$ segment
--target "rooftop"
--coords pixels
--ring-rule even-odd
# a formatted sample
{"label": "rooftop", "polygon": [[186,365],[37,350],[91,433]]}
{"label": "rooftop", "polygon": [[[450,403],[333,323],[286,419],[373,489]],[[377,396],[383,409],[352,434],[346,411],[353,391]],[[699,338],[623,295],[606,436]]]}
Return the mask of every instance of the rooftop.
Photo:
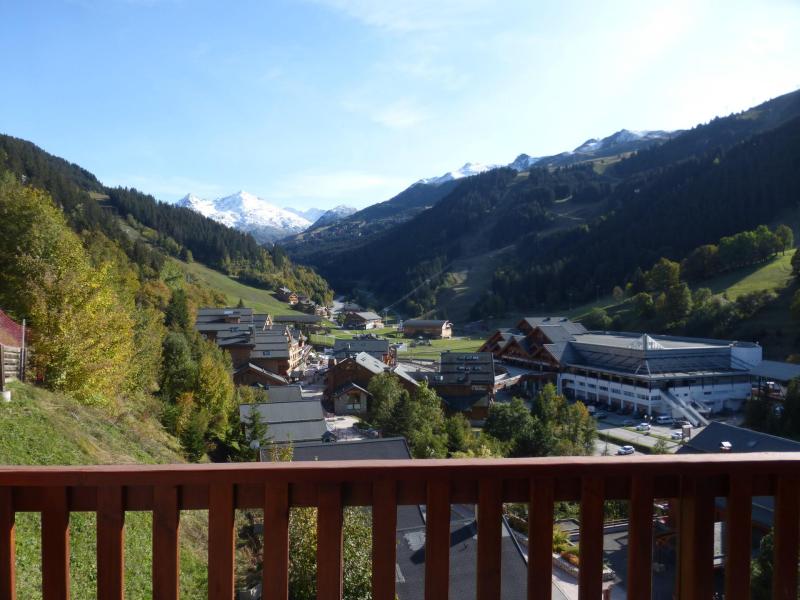
{"label": "rooftop", "polygon": [[800,364],[796,364],[784,362],[768,360],[763,360],[750,371],[751,375],[785,383],[795,378],[800,377]]}

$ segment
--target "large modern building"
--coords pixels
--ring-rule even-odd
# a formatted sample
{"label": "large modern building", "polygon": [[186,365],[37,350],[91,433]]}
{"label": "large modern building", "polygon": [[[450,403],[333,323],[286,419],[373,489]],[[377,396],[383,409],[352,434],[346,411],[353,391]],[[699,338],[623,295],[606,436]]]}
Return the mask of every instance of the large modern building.
{"label": "large modern building", "polygon": [[602,332],[588,331],[581,325],[563,317],[524,318],[514,330],[495,332],[480,350],[491,352],[498,361],[526,368],[550,378],[566,396],[584,401],[631,409],[635,412],[665,414],[688,419],[696,424],[705,422],[708,414],[726,409],[738,410],[751,393],[751,371],[762,362],[762,349],[757,343],[620,332]]}

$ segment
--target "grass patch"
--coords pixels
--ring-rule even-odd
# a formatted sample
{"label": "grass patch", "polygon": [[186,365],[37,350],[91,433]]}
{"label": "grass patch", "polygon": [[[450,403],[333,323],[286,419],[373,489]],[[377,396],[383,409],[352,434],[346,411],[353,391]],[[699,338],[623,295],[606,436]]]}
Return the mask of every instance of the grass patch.
{"label": "grass patch", "polygon": [[696,287],[708,287],[716,294],[725,294],[727,298],[733,301],[741,295],[756,291],[767,290],[777,292],[786,287],[792,279],[791,259],[794,254],[794,250],[775,258],[768,262],[731,272],[701,283]]}
{"label": "grass patch", "polygon": [[294,310],[287,304],[275,298],[273,292],[247,285],[217,271],[209,268],[197,262],[187,263],[176,259],[172,259],[182,267],[187,273],[211,288],[217,290],[225,296],[230,306],[236,306],[241,299],[247,307],[253,308],[257,313],[267,313],[274,316],[281,315],[295,315],[300,313]]}
{"label": "grass patch", "polygon": [[[69,398],[24,384],[13,383],[11,403],[0,403],[0,465],[71,465],[129,463],[183,463],[176,440],[165,433],[155,419],[145,414],[122,413],[113,417],[104,412],[83,406]],[[150,513],[131,512],[126,514],[126,598],[135,600],[151,598],[152,540],[152,517]],[[181,595],[186,598],[204,597],[207,592],[206,544],[207,520],[203,513],[194,511],[183,515],[181,523]],[[94,513],[72,513],[70,517],[72,598],[96,598],[96,518]],[[36,600],[41,598],[41,518],[39,513],[17,513],[17,597]]]}
{"label": "grass patch", "polygon": [[398,353],[398,358],[411,358],[418,359],[439,360],[441,353],[447,351],[454,351],[473,352],[478,350],[485,340],[481,339],[467,339],[459,338],[457,339],[431,340],[431,345],[418,346],[414,347],[408,345],[406,351],[402,351]]}

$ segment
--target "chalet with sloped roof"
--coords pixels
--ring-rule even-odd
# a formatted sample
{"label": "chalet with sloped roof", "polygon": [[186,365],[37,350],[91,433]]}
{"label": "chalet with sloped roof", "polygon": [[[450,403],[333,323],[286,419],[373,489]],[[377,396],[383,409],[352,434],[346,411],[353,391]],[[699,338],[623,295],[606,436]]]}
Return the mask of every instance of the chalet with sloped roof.
{"label": "chalet with sloped roof", "polygon": [[351,312],[346,314],[343,325],[347,329],[366,329],[364,330],[383,328],[383,323],[382,319],[377,313],[369,311],[365,311],[361,312]]}
{"label": "chalet with sloped roof", "polygon": [[410,338],[423,337],[433,339],[448,339],[452,337],[452,323],[447,320],[437,320],[411,319],[403,322],[403,332],[404,336]]}

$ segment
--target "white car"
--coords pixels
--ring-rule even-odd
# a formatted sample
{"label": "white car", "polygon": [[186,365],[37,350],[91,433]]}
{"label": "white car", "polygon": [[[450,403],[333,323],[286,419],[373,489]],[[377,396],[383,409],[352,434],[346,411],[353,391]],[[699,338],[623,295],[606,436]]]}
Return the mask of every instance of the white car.
{"label": "white car", "polygon": [[677,431],[673,431],[670,436],[672,440],[679,441],[683,439],[683,432],[679,430]]}
{"label": "white car", "polygon": [[635,450],[633,446],[627,445],[620,447],[617,451],[616,455],[629,455],[634,454]]}
{"label": "white car", "polygon": [[636,431],[650,431],[651,429],[651,425],[647,423],[641,423],[635,427]]}

